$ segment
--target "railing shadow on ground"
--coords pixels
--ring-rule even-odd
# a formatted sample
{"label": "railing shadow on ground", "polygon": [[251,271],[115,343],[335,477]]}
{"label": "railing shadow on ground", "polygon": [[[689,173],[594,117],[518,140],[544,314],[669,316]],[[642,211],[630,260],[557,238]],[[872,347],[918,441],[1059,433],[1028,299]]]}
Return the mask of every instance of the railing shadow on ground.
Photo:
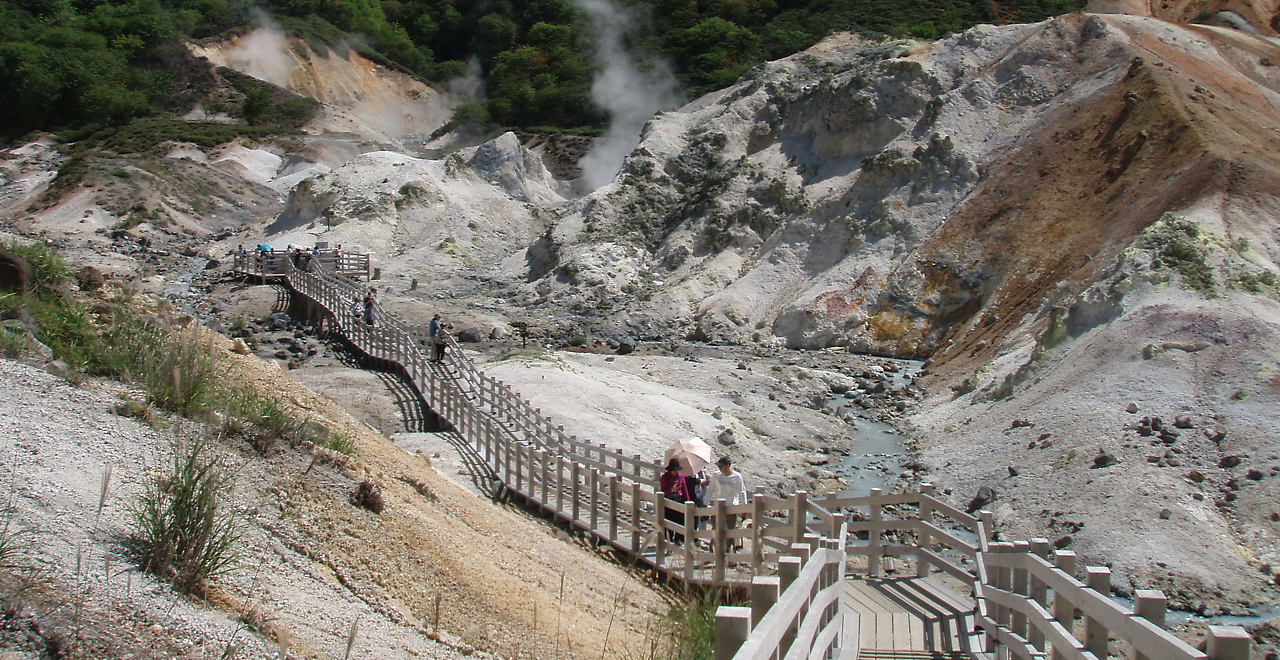
{"label": "railing shadow on ground", "polygon": [[[983,510],[976,518],[934,497],[927,483],[920,491],[845,498],[832,495],[811,501],[803,490],[784,498],[768,497],[759,488],[750,503],[730,506],[722,500],[706,507],[669,501],[655,488],[661,465],[568,435],[504,383],[480,373],[451,338],[444,364],[430,363],[420,351],[414,332],[375,303],[375,325],[359,322],[344,310],[365,293],[362,284],[318,268],[300,271],[288,260],[236,257],[236,271],[267,280],[277,278],[316,307],[312,312],[330,315],[349,342],[380,365],[399,368],[427,406],[455,429],[459,442],[513,494],[532,506],[631,556],[633,561],[687,585],[720,585],[750,588],[751,608],[720,607],[716,622],[717,660],[813,660],[856,657],[858,643],[838,594],[850,557],[866,557],[865,577],[880,578],[887,562],[913,556],[917,578],[927,579],[936,571],[966,586],[975,602],[973,616],[983,638],[980,648],[967,650],[969,657],[991,659],[1107,660],[1109,638],[1123,639],[1148,660],[1246,660],[1249,635],[1237,628],[1210,628],[1207,656],[1163,631],[1163,596],[1150,593],[1136,614],[1109,600],[1109,572],[1091,567],[1087,586],[1075,579],[1074,555],[1060,551],[1047,563],[1048,542],[992,543],[993,517]],[[1075,611],[1085,613],[1084,643],[1073,635]],[[867,534],[866,545],[848,543],[851,535]],[[692,522],[701,516],[713,523],[699,529]],[[731,529],[730,515],[746,522]]]}

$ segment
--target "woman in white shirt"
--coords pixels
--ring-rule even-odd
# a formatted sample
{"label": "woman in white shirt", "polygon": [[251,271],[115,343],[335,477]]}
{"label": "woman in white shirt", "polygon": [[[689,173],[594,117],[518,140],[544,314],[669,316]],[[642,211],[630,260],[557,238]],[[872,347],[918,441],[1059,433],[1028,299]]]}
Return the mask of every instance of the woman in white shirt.
{"label": "woman in white shirt", "polygon": [[[748,498],[743,477],[732,468],[732,460],[727,456],[722,456],[716,463],[720,472],[712,476],[707,488],[707,500],[709,505],[723,498],[729,506],[747,503]],[[727,514],[726,530],[735,529],[737,525],[738,514]],[[736,549],[741,550],[741,541],[737,540],[734,545]]]}

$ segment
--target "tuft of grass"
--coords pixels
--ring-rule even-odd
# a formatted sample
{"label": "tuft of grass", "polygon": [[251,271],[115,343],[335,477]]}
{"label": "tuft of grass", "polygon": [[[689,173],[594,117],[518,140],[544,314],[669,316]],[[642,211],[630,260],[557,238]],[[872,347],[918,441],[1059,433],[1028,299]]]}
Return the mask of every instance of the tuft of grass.
{"label": "tuft of grass", "polygon": [[238,557],[235,549],[240,537],[234,514],[224,502],[230,495],[234,482],[234,473],[223,461],[212,454],[208,436],[199,435],[188,439],[175,438],[171,465],[168,471],[149,482],[133,508],[133,532],[128,545],[136,555],[142,568],[170,582],[175,589],[187,593],[197,590],[209,579],[235,569]]}
{"label": "tuft of grass", "polygon": [[316,442],[317,445],[336,452],[346,455],[351,455],[355,449],[355,441],[354,437],[346,433],[338,432],[333,432]]}
{"label": "tuft of grass", "polygon": [[574,347],[582,347],[586,345],[587,341],[586,337],[579,335],[574,335],[569,339],[568,344]]}

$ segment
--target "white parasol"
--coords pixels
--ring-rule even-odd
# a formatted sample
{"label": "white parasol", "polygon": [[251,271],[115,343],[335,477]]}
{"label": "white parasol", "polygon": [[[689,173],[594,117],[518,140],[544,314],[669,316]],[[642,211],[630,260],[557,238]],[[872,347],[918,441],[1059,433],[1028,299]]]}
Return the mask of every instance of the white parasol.
{"label": "white parasol", "polygon": [[700,438],[692,437],[679,440],[664,452],[664,464],[669,463],[672,458],[678,459],[682,467],[682,472],[687,476],[691,476],[704,467],[712,462],[712,451],[710,446]]}

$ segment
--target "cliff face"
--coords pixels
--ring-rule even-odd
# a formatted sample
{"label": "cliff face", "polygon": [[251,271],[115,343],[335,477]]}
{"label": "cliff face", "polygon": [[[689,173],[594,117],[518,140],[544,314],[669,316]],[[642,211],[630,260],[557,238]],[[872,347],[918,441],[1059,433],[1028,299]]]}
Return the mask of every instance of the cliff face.
{"label": "cliff face", "polygon": [[[633,307],[627,320],[642,327],[684,326],[692,335],[727,342],[766,341],[775,335],[794,348],[846,345],[893,355],[952,355],[1020,328],[1027,314],[1043,318],[1051,305],[1083,291],[1144,230],[1168,211],[1184,211],[1212,197],[1241,213],[1196,219],[1218,236],[1255,238],[1269,249],[1276,240],[1257,225],[1271,204],[1278,163],[1276,45],[1221,27],[1181,26],[1145,18],[1074,14],[1036,25],[978,28],[913,52],[900,44],[861,44],[849,36],[831,38],[805,54],[764,66],[733,87],[653,120],[617,181],[568,210],[555,236],[581,253],[620,241],[649,249],[637,271],[665,282],[656,294],[671,315]],[[1233,256],[1214,253],[1227,272],[1243,263]]]}

